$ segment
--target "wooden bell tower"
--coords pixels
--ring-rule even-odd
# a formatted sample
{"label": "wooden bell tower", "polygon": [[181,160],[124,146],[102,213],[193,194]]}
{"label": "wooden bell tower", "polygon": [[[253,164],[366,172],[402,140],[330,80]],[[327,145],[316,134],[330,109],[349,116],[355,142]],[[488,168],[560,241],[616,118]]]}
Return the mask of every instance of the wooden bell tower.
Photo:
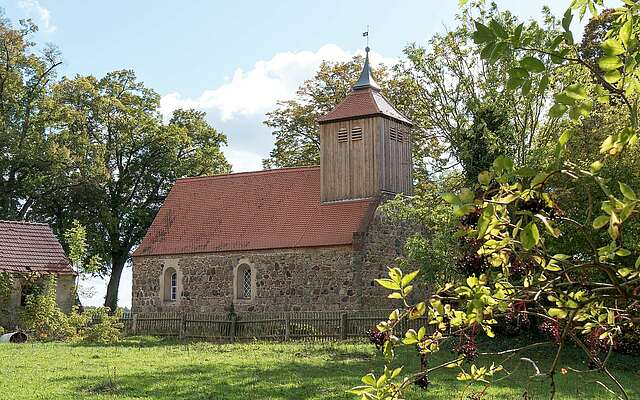
{"label": "wooden bell tower", "polygon": [[327,202],[367,198],[385,193],[392,194],[403,193],[409,195],[413,194],[412,175],[411,137],[410,130],[413,124],[391,105],[381,93],[379,87],[371,75],[369,60],[369,47],[367,46],[365,62],[360,77],[346,98],[330,112],[319,119],[320,133],[321,201]]}

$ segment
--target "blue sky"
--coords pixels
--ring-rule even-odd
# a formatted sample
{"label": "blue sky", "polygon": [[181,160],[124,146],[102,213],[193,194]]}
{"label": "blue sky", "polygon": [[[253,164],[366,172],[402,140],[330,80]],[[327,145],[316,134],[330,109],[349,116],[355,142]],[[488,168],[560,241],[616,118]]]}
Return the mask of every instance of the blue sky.
{"label": "blue sky", "polygon": [[[162,109],[167,115],[176,107],[195,107],[206,111],[210,122],[229,136],[229,146],[225,151],[236,172],[261,168],[261,159],[268,155],[273,142],[270,132],[262,123],[265,113],[273,109],[277,101],[289,99],[303,80],[311,77],[322,60],[346,60],[365,46],[361,32],[370,24],[370,42],[373,52],[373,62],[390,62],[401,57],[404,46],[412,41],[424,45],[433,34],[454,27],[459,0],[289,1],[87,1],[9,0],[2,3],[6,16],[15,22],[22,18],[32,18],[41,28],[36,37],[38,43],[54,43],[61,50],[64,63],[59,73],[63,75],[90,74],[100,76],[115,69],[133,69],[140,80],[163,96]],[[556,15],[560,15],[568,1],[554,0],[497,0],[499,8],[507,8],[524,19],[539,18],[543,4],[549,4]],[[131,272],[128,268],[121,283],[120,304],[131,305]],[[91,279],[84,284],[96,288],[96,294],[85,302],[91,304],[101,304],[105,285],[101,280]]]}

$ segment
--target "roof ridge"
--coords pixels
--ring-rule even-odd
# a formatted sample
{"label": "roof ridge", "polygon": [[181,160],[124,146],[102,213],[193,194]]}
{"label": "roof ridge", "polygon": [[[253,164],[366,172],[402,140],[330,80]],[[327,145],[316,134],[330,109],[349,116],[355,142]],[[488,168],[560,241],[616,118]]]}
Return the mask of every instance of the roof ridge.
{"label": "roof ridge", "polygon": [[49,227],[49,224],[45,223],[38,222],[24,221],[1,220],[0,220],[0,224],[11,224],[30,225],[45,226]]}
{"label": "roof ridge", "polygon": [[178,178],[177,181],[191,181],[195,180],[216,179],[220,179],[231,178],[239,176],[251,176],[267,174],[279,173],[283,173],[294,172],[304,170],[319,169],[319,164],[314,166],[288,167],[255,171],[249,171],[214,175],[202,176],[190,177]]}

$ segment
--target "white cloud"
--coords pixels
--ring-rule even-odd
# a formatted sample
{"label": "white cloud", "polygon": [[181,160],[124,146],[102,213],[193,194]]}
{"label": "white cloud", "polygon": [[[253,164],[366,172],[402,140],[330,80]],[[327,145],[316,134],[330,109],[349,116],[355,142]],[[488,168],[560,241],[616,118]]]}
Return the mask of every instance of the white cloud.
{"label": "white cloud", "polygon": [[[363,54],[362,50],[355,52],[348,52],[333,44],[326,44],[316,51],[306,51],[277,53],[270,59],[257,61],[251,69],[247,71],[241,68],[236,69],[231,79],[217,88],[204,90],[202,94],[196,98],[183,97],[179,92],[169,93],[161,98],[161,110],[166,119],[177,108],[193,108],[218,111],[223,121],[231,120],[238,116],[262,114],[273,109],[279,100],[287,100],[293,97],[297,89],[304,80],[312,77],[322,61],[345,61],[351,59],[354,54]],[[397,60],[389,58],[385,58],[375,53],[371,53],[371,59],[374,64],[392,64]]]}
{"label": "white cloud", "polygon": [[262,169],[262,161],[264,157],[261,155],[250,151],[240,150],[232,148],[225,148],[223,151],[228,161],[232,166],[233,172],[238,172],[257,171]]}
{"label": "white cloud", "polygon": [[40,29],[45,32],[51,33],[57,30],[57,26],[55,26],[51,20],[51,14],[49,10],[43,6],[36,0],[20,0],[18,3],[19,6],[26,11],[27,15],[37,20]]}

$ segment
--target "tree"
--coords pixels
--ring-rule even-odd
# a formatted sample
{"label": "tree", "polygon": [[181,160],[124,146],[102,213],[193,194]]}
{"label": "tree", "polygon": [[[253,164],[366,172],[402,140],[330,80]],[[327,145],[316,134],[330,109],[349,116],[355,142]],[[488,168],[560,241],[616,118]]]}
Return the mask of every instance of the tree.
{"label": "tree", "polygon": [[66,178],[76,184],[60,191],[36,208],[38,215],[51,221],[59,232],[64,232],[71,222],[76,219],[87,228],[87,241],[90,254],[99,256],[105,262],[100,272],[109,275],[105,305],[113,311],[117,308],[117,296],[121,274],[133,248],[141,241],[168,192],[177,178],[228,172],[230,167],[219,148],[226,143],[226,137],[217,131],[206,122],[204,113],[192,110],[176,110],[167,125],[162,124],[159,112],[159,95],[136,80],[133,71],[115,71],[98,80],[90,76],[62,80],[53,87],[53,101],[55,105],[55,129],[64,140],[75,143],[72,149],[73,168],[66,170]]}
{"label": "tree", "polygon": [[[333,63],[323,62],[315,76],[311,79],[306,81],[298,88],[296,99],[279,102],[277,110],[267,113],[267,120],[263,123],[272,129],[276,140],[274,149],[270,153],[270,157],[264,160],[263,164],[265,168],[275,168],[314,165],[318,165],[320,146],[317,119],[332,110],[347,95],[360,73],[363,61],[363,57],[357,56],[350,61]],[[386,88],[386,70],[381,66],[375,70],[376,79]]]}
{"label": "tree", "polygon": [[56,69],[61,64],[56,48],[46,47],[41,54],[36,54],[33,50],[34,45],[31,41],[31,36],[38,28],[29,20],[21,22],[20,29],[13,28],[0,10],[0,215],[0,219],[20,220],[29,218],[33,205],[45,199],[53,192],[66,184],[58,175],[68,162],[66,149],[59,145],[57,135],[50,130],[49,96]]}
{"label": "tree", "polygon": [[[599,46],[604,51],[596,62],[583,58],[570,29],[574,14],[596,13],[602,6],[598,0],[574,0],[563,16],[562,29],[551,43],[536,45],[521,39],[527,35],[524,25],[509,28],[496,19],[475,22],[474,38],[482,47],[482,57],[486,59],[515,58],[520,66],[507,71],[514,81],[509,87],[517,96],[526,91],[531,84],[558,69],[587,68],[596,84],[586,84],[579,79],[560,87],[549,110],[550,118],[563,120],[551,163],[520,168],[509,157],[499,156],[487,171],[480,172],[477,186],[444,195],[463,225],[458,237],[477,244],[470,253],[466,281],[446,285],[423,301],[415,304],[407,300],[418,271],[407,274],[397,268],[390,268],[388,277],[377,281],[391,292],[389,298],[399,300],[399,307],[377,326],[384,339],[382,344],[387,361],[384,371],[377,377],[372,373],[362,377],[363,384],[352,391],[363,399],[399,399],[411,383],[427,389],[430,374],[447,367],[459,368],[458,380],[487,387],[499,376],[505,374],[501,365],[478,365],[478,336],[484,334],[491,338],[497,317],[507,314],[539,319],[540,329],[548,335],[547,340],[493,354],[513,357],[535,347],[550,346],[555,354],[549,368],[543,370],[533,358],[523,359],[533,367],[530,379],[549,379],[550,398],[555,398],[560,356],[570,343],[582,349],[591,370],[599,371],[609,382],[597,381],[609,392],[622,399],[630,398],[624,386],[607,368],[611,352],[618,349],[627,331],[636,329],[640,319],[640,252],[625,240],[628,224],[640,216],[640,198],[626,182],[636,171],[627,170],[618,182],[609,182],[601,173],[627,153],[637,153],[640,124],[637,113],[640,82],[638,74],[640,7],[634,2],[624,2],[615,12],[615,18]],[[574,153],[571,143],[576,133],[594,114],[594,101],[620,106],[612,110],[621,129],[606,132],[596,159],[583,168],[582,153]],[[585,182],[595,182],[604,195],[596,204],[591,197],[582,204],[583,219],[567,217],[560,193],[580,188]],[[595,230],[603,244],[591,243],[587,250],[569,254],[557,253],[553,248],[554,241],[568,240],[569,225],[588,237]],[[393,364],[396,348],[409,345],[418,351],[420,371],[407,375]],[[430,355],[440,350],[445,342],[459,339],[461,344],[450,361],[434,366],[429,365]],[[418,318],[428,316],[428,327],[398,333],[401,320]]]}

